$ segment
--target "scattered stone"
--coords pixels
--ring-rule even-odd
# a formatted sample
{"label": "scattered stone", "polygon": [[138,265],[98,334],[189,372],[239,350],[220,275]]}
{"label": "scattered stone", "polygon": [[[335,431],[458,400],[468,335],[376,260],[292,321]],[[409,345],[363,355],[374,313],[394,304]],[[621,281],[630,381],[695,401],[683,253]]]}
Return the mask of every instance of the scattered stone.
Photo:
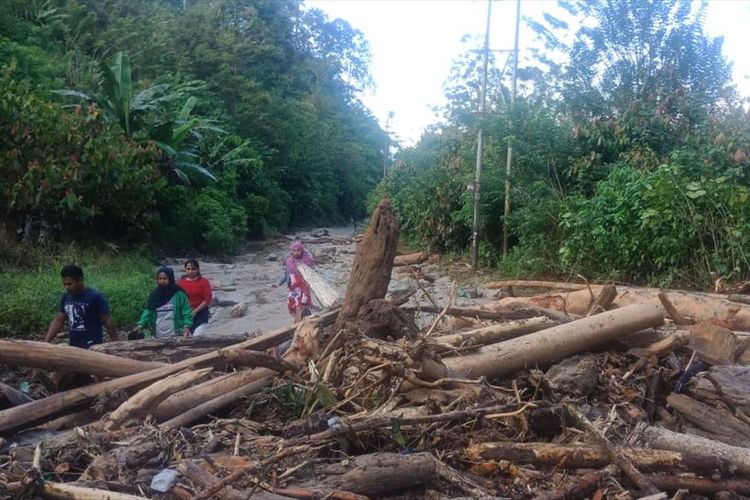
{"label": "scattered stone", "polygon": [[246,313],[248,308],[248,304],[243,302],[243,303],[238,304],[233,307],[230,314],[233,318],[237,318],[244,317]]}
{"label": "scattered stone", "polygon": [[271,253],[267,255],[266,259],[267,261],[274,262],[278,260],[278,255],[275,253]]}
{"label": "scattered stone", "polygon": [[238,303],[237,301],[226,299],[216,295],[214,295],[211,304],[212,307],[229,307],[237,305]]}
{"label": "scattered stone", "polygon": [[581,396],[587,396],[597,389],[599,383],[598,378],[599,368],[595,356],[591,355],[580,355],[568,358],[550,368],[546,373],[545,377],[550,386],[551,390],[559,394],[566,393]]}
{"label": "scattered stone", "polygon": [[493,298],[497,299],[501,299],[514,296],[511,288],[500,288],[494,293]]}
{"label": "scattered stone", "polygon": [[330,247],[325,247],[318,250],[319,254],[327,254],[334,255],[337,253],[337,249],[334,245]]}

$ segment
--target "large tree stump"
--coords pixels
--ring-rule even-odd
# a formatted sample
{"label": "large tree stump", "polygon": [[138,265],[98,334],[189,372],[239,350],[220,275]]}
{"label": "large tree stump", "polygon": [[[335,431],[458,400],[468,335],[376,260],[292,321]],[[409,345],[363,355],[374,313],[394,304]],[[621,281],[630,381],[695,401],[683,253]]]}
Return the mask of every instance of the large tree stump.
{"label": "large tree stump", "polygon": [[399,228],[389,199],[382,199],[372,216],[369,228],[358,245],[342,307],[332,333],[334,334],[347,325],[356,321],[360,308],[372,300],[385,298],[390,280],[399,234]]}

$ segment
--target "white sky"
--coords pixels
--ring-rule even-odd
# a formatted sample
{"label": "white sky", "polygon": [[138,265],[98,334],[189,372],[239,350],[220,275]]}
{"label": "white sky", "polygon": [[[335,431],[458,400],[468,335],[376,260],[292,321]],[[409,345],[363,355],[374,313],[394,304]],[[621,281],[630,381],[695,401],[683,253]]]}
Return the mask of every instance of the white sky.
{"label": "white sky", "polygon": [[[486,21],[487,0],[306,0],[305,5],[323,10],[331,19],[342,18],[364,33],[370,44],[372,56],[371,72],[377,88],[363,96],[363,100],[384,127],[390,110],[396,112],[387,127],[405,145],[411,145],[419,139],[424,128],[437,120],[432,108],[444,105],[443,85],[449,74],[452,61],[468,47],[460,42],[465,34],[478,37],[473,49],[480,47]],[[746,48],[750,39],[750,0],[710,0],[707,13],[706,28],[711,36],[724,36],[724,53],[734,65],[734,79],[742,95],[750,97],[750,57]],[[516,2],[512,0],[494,0],[490,37],[491,50],[512,49]],[[554,0],[521,0],[521,15],[540,20],[544,10],[554,11],[556,6]],[[520,56],[524,56],[524,49],[533,43],[534,35],[522,19],[520,35]],[[504,55],[497,58],[504,61]]]}

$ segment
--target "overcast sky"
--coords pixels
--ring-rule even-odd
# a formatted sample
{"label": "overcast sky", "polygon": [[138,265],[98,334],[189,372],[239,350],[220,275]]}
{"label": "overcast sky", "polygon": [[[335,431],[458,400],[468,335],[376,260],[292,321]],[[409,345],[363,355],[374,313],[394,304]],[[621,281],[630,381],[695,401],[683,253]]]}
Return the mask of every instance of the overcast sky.
{"label": "overcast sky", "polygon": [[[465,35],[472,35],[481,40],[485,30],[487,0],[306,0],[305,5],[323,10],[331,19],[342,18],[364,33],[370,44],[372,55],[371,71],[377,87],[362,98],[384,127],[390,110],[396,113],[387,126],[406,146],[416,142],[426,126],[437,121],[432,108],[444,104],[443,84],[448,76],[453,60],[468,48],[479,48],[481,41],[468,44],[460,42]],[[713,36],[725,36],[724,53],[734,65],[734,78],[742,95],[750,96],[750,57],[747,50],[750,40],[750,0],[709,0],[706,30]],[[516,2],[512,0],[495,0],[493,4],[490,43],[492,50],[512,49]],[[554,0],[521,0],[521,15],[540,20],[543,11],[556,10]],[[520,54],[534,42],[534,34],[522,21],[520,36]]]}

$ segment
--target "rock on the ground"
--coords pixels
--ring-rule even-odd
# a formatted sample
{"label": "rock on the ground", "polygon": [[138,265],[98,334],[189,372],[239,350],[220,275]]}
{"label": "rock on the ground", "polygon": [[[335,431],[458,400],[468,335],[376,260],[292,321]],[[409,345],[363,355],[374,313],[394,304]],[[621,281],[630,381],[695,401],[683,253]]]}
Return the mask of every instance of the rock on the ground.
{"label": "rock on the ground", "polygon": [[590,394],[597,388],[599,383],[598,378],[599,369],[596,357],[592,355],[578,355],[566,359],[548,369],[545,378],[549,384],[552,391],[559,394],[571,394],[581,396],[586,396]]}
{"label": "rock on the ground", "polygon": [[267,255],[266,259],[267,261],[274,262],[278,260],[278,255],[275,253],[271,253]]}
{"label": "rock on the ground", "polygon": [[231,316],[234,318],[239,318],[245,316],[246,313],[248,308],[248,304],[243,302],[234,306],[231,311]]}

